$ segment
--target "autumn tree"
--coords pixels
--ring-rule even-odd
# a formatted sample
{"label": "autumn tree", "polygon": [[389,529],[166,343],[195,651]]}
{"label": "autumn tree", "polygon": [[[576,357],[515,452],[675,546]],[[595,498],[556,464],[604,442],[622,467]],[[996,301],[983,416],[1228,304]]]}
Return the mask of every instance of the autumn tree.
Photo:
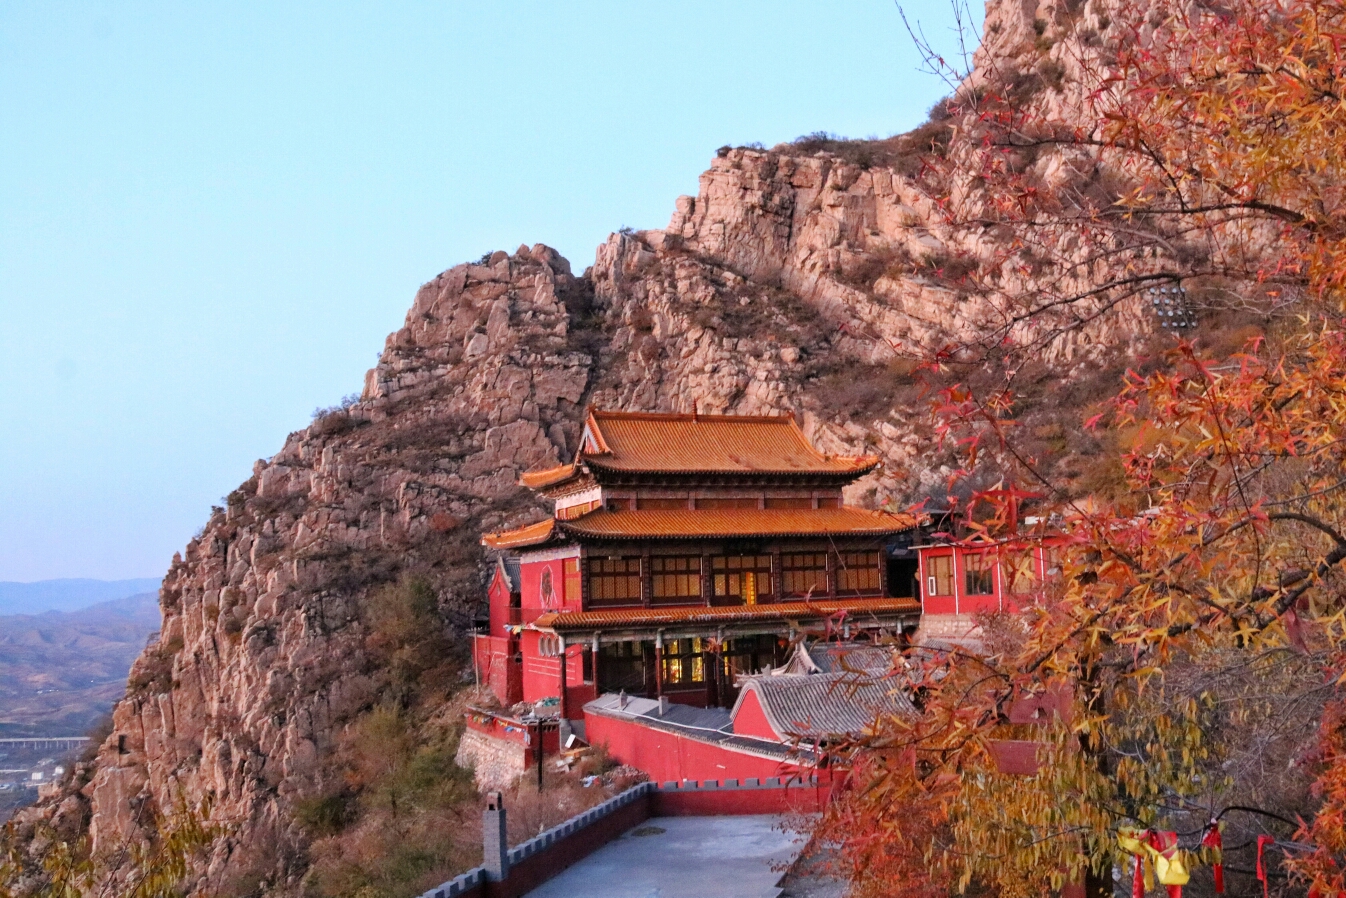
{"label": "autumn tree", "polygon": [[[994,466],[1005,480],[963,507],[963,534],[998,543],[1006,557],[1051,537],[1060,574],[1021,597],[1019,613],[985,622],[981,645],[926,653],[919,688],[923,714],[879,721],[876,735],[851,748],[851,787],[820,824],[819,835],[836,843],[862,894],[923,896],[970,890],[1007,896],[1038,895],[1080,881],[1095,895],[1112,894],[1114,871],[1131,863],[1119,835],[1145,828],[1175,831],[1194,862],[1215,860],[1197,845],[1212,818],[1229,824],[1231,857],[1259,833],[1275,838],[1275,863],[1297,888],[1329,894],[1346,886],[1346,725],[1339,683],[1346,671],[1342,564],[1346,557],[1346,345],[1341,170],[1346,154],[1341,48],[1346,42],[1346,3],[1303,0],[1155,7],[1131,0],[1102,5],[1060,4],[1052,19],[1034,22],[1035,69],[1002,70],[985,58],[950,101],[962,136],[948,153],[933,155],[921,178],[942,196],[947,241],[975,261],[963,286],[981,308],[977,337],[946,347],[931,364],[998,373],[994,387],[947,386],[936,405],[940,431],[964,449],[968,471]],[[1050,475],[1046,459],[1023,450],[1016,379],[1032,358],[1078,345],[1110,318],[1153,324],[1146,307],[1158,289],[1174,290],[1207,327],[1247,311],[1257,315],[1258,333],[1240,352],[1218,354],[1181,338],[1078,426],[1109,433],[1120,447],[1120,489],[1085,497]],[[1034,746],[1029,772],[1009,772],[1002,747],[1025,740]]]}

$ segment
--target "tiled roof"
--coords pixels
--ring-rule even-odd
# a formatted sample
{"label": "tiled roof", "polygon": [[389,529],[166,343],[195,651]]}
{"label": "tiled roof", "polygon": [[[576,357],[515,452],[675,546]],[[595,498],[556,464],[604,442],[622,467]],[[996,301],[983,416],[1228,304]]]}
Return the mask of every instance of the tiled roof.
{"label": "tiled roof", "polygon": [[527,472],[521,475],[519,483],[524,486],[533,489],[540,489],[569,479],[576,472],[576,466],[572,463],[545,469]]}
{"label": "tiled roof", "polygon": [[513,530],[485,534],[482,539],[482,543],[490,548],[501,549],[517,548],[541,544],[551,538],[557,522],[554,518]]}
{"label": "tiled roof", "polygon": [[808,645],[801,643],[786,663],[774,671],[779,674],[809,674],[841,672],[874,676],[881,676],[893,671],[895,656],[891,648],[863,643],[845,642],[814,642]]}
{"label": "tiled roof", "polygon": [[915,518],[908,516],[844,506],[839,508],[795,509],[750,509],[598,510],[572,520],[559,522],[562,529],[577,536],[612,539],[817,536],[822,535],[885,535],[905,531],[915,526]]}
{"label": "tiled roof", "polygon": [[772,728],[784,738],[839,738],[854,737],[872,732],[876,718],[889,715],[914,716],[917,710],[899,688],[899,680],[839,672],[813,674],[767,675],[744,678],[739,697],[732,712],[735,716],[749,694],[755,694]]}
{"label": "tiled roof", "polygon": [[876,456],[831,456],[816,452],[792,418],[783,416],[720,416],[626,413],[594,410],[587,423],[602,452],[581,452],[581,458],[596,467],[623,472],[675,473],[680,472],[715,473],[846,474],[861,475],[879,464]]}
{"label": "tiled roof", "polygon": [[542,615],[533,622],[539,628],[557,630],[583,630],[625,626],[653,626],[679,624],[715,625],[741,622],[786,620],[801,618],[829,617],[845,610],[851,615],[918,613],[921,605],[916,599],[898,598],[855,598],[789,602],[767,604],[724,606],[691,606],[660,608],[633,607],[575,612],[554,612]]}

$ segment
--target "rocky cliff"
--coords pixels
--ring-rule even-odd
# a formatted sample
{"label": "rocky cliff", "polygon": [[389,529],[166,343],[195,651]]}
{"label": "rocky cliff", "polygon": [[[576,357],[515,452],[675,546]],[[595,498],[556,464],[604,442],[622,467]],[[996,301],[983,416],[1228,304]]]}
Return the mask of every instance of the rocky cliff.
{"label": "rocky cliff", "polygon": [[[943,489],[950,463],[929,432],[912,359],[978,333],[995,307],[963,291],[949,274],[950,260],[985,249],[946,229],[938,212],[952,186],[923,176],[920,155],[934,145],[953,155],[960,139],[957,120],[934,120],[913,135],[865,145],[821,139],[766,149],[722,148],[700,180],[698,195],[679,197],[666,230],[612,234],[583,276],[546,246],[523,247],[446,271],[419,289],[402,329],[392,334],[357,403],[326,412],[262,462],[173,561],[162,588],[163,635],[134,665],[129,694],[116,708],[114,732],[76,779],[26,816],[92,832],[96,848],[116,845],[158,811],[208,796],[231,831],[215,848],[201,883],[229,891],[245,870],[255,888],[294,893],[306,869],[308,834],[295,820],[296,802],[322,788],[340,731],[380,699],[388,679],[370,648],[370,599],[381,586],[412,574],[433,585],[446,626],[461,638],[481,597],[481,531],[521,523],[543,511],[515,482],[527,468],[555,463],[573,452],[585,406],[676,411],[800,414],[810,438],[825,451],[880,454],[883,468],[852,487],[848,500],[858,504],[906,503]],[[1055,377],[1083,377],[1097,359],[1087,349],[1134,343],[1152,329],[1138,309],[1123,307],[1051,345]],[[990,6],[984,58],[1009,65],[1041,36],[1035,21],[1058,21],[1051,3],[1014,0]],[[1058,463],[1083,470],[1088,462],[1061,442]],[[1044,88],[1042,103],[1068,104],[1068,95]]]}

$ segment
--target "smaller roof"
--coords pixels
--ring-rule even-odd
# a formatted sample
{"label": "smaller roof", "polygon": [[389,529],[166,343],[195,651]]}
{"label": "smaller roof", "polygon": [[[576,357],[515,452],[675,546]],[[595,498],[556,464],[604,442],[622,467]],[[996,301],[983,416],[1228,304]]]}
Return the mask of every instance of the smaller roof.
{"label": "smaller roof", "polygon": [[771,672],[776,675],[835,673],[862,674],[872,676],[882,676],[894,670],[895,653],[893,649],[866,643],[844,642],[814,642],[809,644],[800,643],[791,657],[784,665]]}
{"label": "smaller roof", "polygon": [[876,455],[852,456],[823,454],[812,446],[792,417],[643,413],[590,410],[579,449],[571,463],[523,473],[519,484],[538,491],[586,478],[589,470],[621,474],[660,475],[800,476],[853,480],[873,470],[881,462]]}
{"label": "smaller roof", "polygon": [[914,516],[844,506],[837,508],[798,509],[750,509],[597,510],[571,520],[558,522],[562,529],[577,536],[601,539],[662,539],[821,536],[883,536],[908,530],[917,525]]}
{"label": "smaller roof", "polygon": [[873,732],[876,719],[885,716],[916,716],[916,710],[895,679],[838,672],[830,673],[787,675],[765,675],[745,678],[732,713],[734,717],[750,694],[756,697],[772,729],[783,739],[843,739],[857,737]]}
{"label": "smaller roof", "polygon": [[517,593],[521,591],[521,562],[518,557],[505,555],[501,555],[498,560],[499,569],[509,588],[510,592]]}
{"label": "smaller roof", "polygon": [[549,468],[526,472],[520,476],[520,485],[533,489],[541,489],[554,484],[562,482],[572,477],[576,472],[576,465],[572,463]]}
{"label": "smaller roof", "polygon": [[868,614],[904,614],[920,612],[920,601],[908,598],[858,598],[787,602],[767,604],[720,606],[633,607],[575,612],[553,612],[541,615],[532,623],[539,628],[559,631],[590,630],[617,627],[637,627],[688,624],[709,626],[742,622],[828,617],[843,611],[856,617]]}
{"label": "smaller roof", "polygon": [[581,450],[580,457],[598,467],[622,472],[697,473],[858,474],[872,470],[880,460],[875,456],[832,456],[818,452],[808,441],[792,417],[629,413],[593,410],[588,417],[587,430],[595,445]]}
{"label": "smaller roof", "polygon": [[509,549],[537,545],[547,542],[553,535],[557,521],[552,518],[540,522],[512,530],[488,533],[483,536],[482,542],[485,546],[496,549]]}

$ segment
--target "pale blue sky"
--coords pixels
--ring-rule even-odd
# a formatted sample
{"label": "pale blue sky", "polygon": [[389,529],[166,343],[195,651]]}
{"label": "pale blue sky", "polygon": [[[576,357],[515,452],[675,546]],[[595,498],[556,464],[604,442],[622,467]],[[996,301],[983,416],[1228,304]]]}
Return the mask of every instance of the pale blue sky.
{"label": "pale blue sky", "polygon": [[[897,133],[918,124],[945,89],[923,74],[892,0],[341,4],[62,2],[0,2],[0,579],[157,577],[218,501],[320,407],[358,390],[387,333],[400,326],[416,287],[451,265],[526,242],[555,245],[582,272],[605,235],[621,227],[661,227],[721,144],[782,142],[819,129],[856,137]],[[947,0],[906,4],[934,35],[947,35]]]}

